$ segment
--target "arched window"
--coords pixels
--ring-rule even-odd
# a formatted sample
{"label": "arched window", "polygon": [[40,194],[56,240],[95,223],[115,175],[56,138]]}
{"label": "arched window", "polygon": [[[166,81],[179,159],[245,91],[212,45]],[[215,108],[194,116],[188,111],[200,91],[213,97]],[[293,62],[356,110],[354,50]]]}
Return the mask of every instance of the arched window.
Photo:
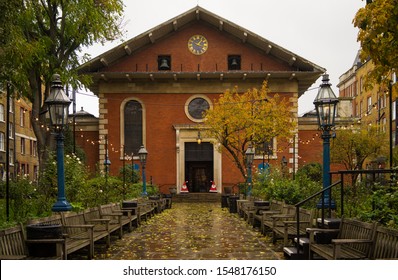
{"label": "arched window", "polygon": [[139,102],[135,100],[131,100],[126,103],[124,110],[124,153],[130,156],[132,152],[134,155],[138,155],[138,151],[141,145],[143,145],[143,117],[142,106]]}

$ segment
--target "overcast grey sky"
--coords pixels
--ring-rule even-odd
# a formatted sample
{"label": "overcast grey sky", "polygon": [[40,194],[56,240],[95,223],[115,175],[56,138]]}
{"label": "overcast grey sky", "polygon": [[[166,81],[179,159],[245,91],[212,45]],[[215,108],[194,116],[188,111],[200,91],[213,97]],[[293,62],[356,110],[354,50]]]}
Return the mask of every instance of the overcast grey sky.
{"label": "overcast grey sky", "polygon": [[[338,95],[337,85],[340,76],[352,66],[359,47],[357,40],[357,29],[353,26],[352,21],[358,9],[365,5],[365,1],[359,0],[226,0],[124,0],[125,8],[125,28],[126,34],[123,39],[128,40],[160,24],[193,8],[198,5],[209,11],[259,35],[288,50],[318,65],[327,69],[335,94]],[[77,111],[83,106],[84,110],[98,116],[98,101],[96,97],[77,94]],[[299,115],[313,109],[313,101],[317,92],[317,88],[306,92],[299,100]],[[121,39],[104,45],[96,45],[86,50],[93,58],[121,43]],[[309,88],[319,87],[320,79]]]}

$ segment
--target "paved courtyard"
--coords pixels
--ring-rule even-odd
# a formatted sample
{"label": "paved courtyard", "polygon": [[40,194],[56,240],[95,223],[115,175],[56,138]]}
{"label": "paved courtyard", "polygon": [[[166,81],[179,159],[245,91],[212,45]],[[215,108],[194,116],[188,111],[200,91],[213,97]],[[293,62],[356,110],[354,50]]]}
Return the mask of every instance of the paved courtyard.
{"label": "paved courtyard", "polygon": [[264,236],[248,224],[236,214],[231,214],[227,208],[221,208],[220,203],[173,203],[172,207],[153,217],[136,229],[129,233],[124,234],[122,239],[115,239],[110,248],[97,251],[94,259],[129,260],[156,260],[165,259],[171,260],[175,259],[192,260],[231,260],[236,259],[240,260],[283,259],[283,254],[279,244],[274,246],[268,237]]}

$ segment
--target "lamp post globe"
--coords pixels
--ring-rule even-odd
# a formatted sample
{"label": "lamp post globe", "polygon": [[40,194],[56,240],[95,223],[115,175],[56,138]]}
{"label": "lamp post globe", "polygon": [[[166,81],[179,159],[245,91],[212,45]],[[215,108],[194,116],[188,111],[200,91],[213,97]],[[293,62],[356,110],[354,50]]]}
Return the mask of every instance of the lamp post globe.
{"label": "lamp post globe", "polygon": [[142,180],[143,184],[142,189],[142,196],[147,196],[146,181],[146,174],[145,170],[148,153],[144,146],[141,146],[138,152],[139,159],[141,164],[142,172]]}
{"label": "lamp post globe", "polygon": [[[324,74],[322,78],[322,83],[319,90],[314,102],[317,114],[319,127],[322,131],[323,147],[323,188],[325,189],[331,185],[330,177],[330,138],[332,138],[331,131],[335,125],[335,120],[337,105],[339,101],[331,88],[331,84],[329,82],[329,75]],[[317,207],[320,208],[335,208],[335,204],[330,195],[330,190],[323,193],[322,200],[318,203]]]}
{"label": "lamp post globe", "polygon": [[48,107],[50,118],[50,122],[53,129],[56,133],[57,149],[57,169],[58,191],[57,202],[52,206],[52,211],[56,212],[69,211],[73,208],[66,199],[65,192],[64,158],[64,138],[63,131],[68,123],[68,109],[71,102],[67,95],[65,93],[60,79],[60,75],[54,74],[49,96],[45,101],[45,103]]}

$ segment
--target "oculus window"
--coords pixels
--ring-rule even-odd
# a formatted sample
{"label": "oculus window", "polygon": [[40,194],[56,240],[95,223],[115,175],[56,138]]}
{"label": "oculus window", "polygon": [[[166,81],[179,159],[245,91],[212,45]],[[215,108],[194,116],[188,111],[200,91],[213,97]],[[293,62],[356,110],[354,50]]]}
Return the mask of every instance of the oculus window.
{"label": "oculus window", "polygon": [[202,96],[192,96],[186,103],[186,113],[189,119],[193,120],[191,121],[199,122],[203,121],[203,116],[204,112],[210,108],[210,103],[208,99],[206,97]]}

